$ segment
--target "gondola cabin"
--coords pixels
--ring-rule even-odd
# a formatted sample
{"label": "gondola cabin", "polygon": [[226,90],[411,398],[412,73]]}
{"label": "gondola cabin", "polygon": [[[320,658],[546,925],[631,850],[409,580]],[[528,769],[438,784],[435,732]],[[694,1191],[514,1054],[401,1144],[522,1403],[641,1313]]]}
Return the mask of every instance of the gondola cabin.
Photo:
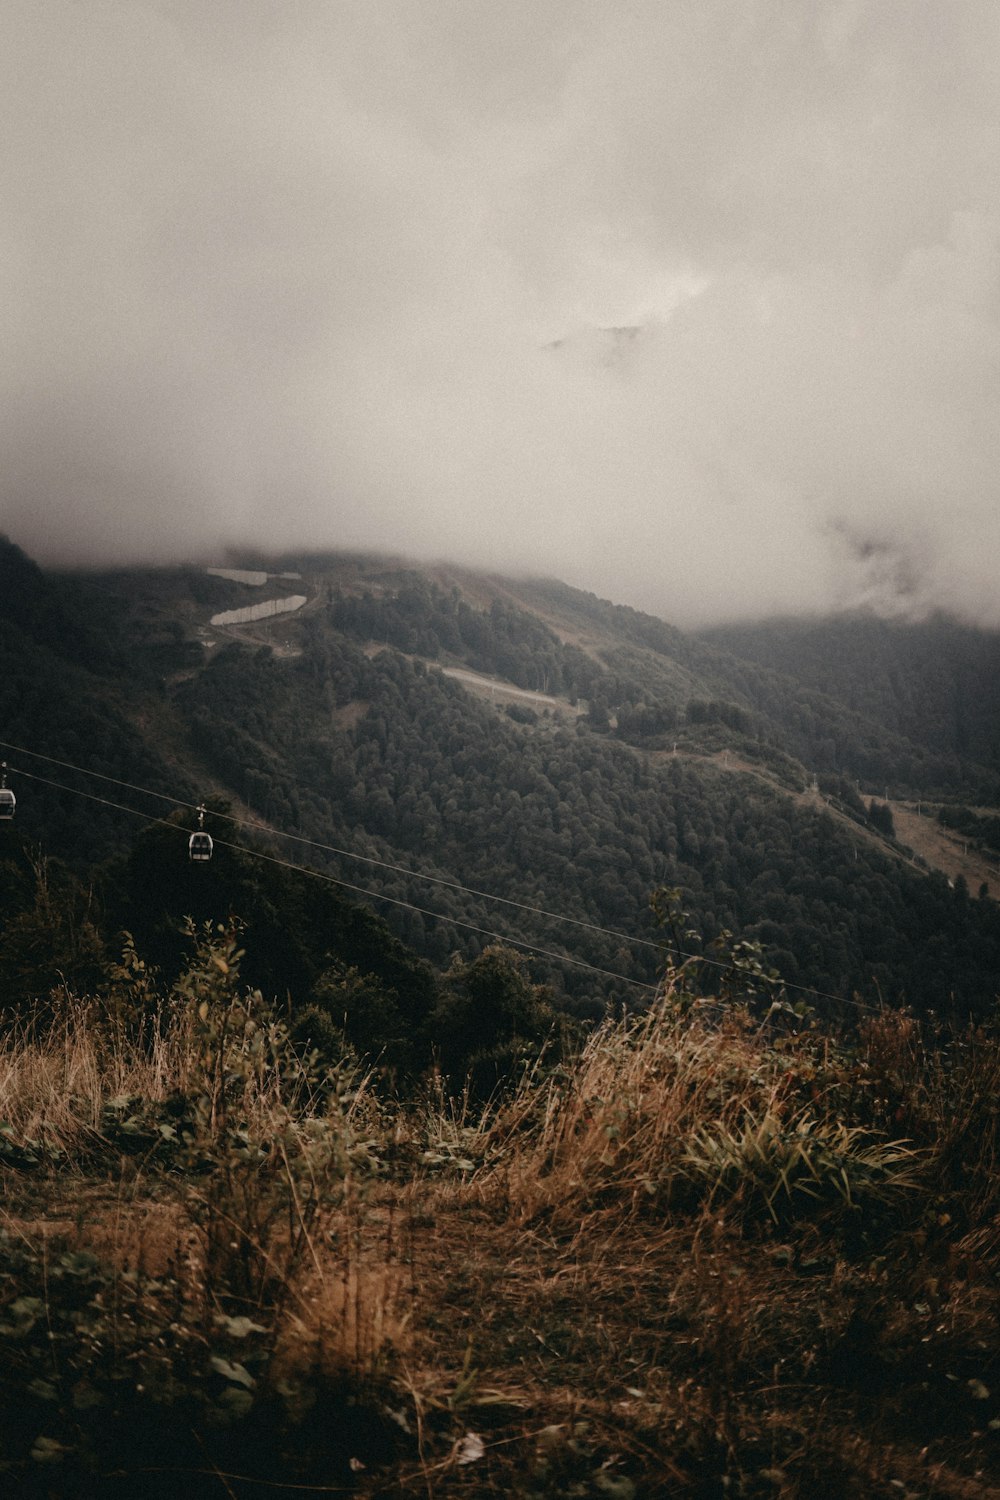
{"label": "gondola cabin", "polygon": [[16,805],[15,793],[6,787],[7,764],[4,760],[0,765],[0,820],[8,820],[14,817]]}
{"label": "gondola cabin", "polygon": [[198,829],[191,834],[189,841],[189,860],[196,862],[206,862],[211,860],[213,852],[213,841],[210,835],[204,831],[204,821],[206,810],[203,802],[198,809]]}
{"label": "gondola cabin", "polygon": [[210,835],[203,831],[197,831],[191,834],[189,841],[189,859],[196,862],[208,861],[212,858],[213,848],[213,841]]}

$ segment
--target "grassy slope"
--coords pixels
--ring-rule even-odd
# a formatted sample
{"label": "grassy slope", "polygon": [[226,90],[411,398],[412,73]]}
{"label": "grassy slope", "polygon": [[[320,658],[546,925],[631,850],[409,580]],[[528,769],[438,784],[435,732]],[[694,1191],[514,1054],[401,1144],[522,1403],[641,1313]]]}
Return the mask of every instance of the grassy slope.
{"label": "grassy slope", "polygon": [[4,1275],[0,1288],[0,1458],[11,1494],[254,1496],[288,1488],[364,1496],[577,1496],[992,1497],[1000,1416],[998,1184],[1000,1045],[995,1033],[964,1033],[943,1052],[906,1016],[872,1018],[852,1053],[821,1037],[699,1007],[677,974],[650,1016],[605,1024],[574,1063],[532,1079],[478,1120],[435,1090],[406,1108],[377,1098],[358,1074],[321,1079],[286,1047],[279,1022],[239,991],[237,954],[215,939],[162,1007],[160,1029],[139,1024],[158,1004],[142,972],[122,973],[99,1002],[67,1001],[47,1033],[9,1035],[0,1054],[0,1112],[6,1117]]}

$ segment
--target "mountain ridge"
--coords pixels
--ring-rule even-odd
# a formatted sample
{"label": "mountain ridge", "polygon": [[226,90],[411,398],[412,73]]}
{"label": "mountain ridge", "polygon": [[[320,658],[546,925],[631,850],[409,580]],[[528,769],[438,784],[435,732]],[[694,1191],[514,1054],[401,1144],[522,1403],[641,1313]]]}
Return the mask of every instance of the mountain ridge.
{"label": "mountain ridge", "polygon": [[[657,930],[647,903],[656,886],[676,888],[689,915],[689,951],[705,955],[727,930],[761,944],[766,961],[788,984],[832,994],[955,1005],[983,1013],[994,1001],[1000,925],[993,900],[969,900],[968,884],[925,870],[879,829],[869,809],[885,795],[935,797],[954,807],[1000,805],[995,771],[956,754],[936,754],[806,685],[648,616],[551,581],[498,579],[443,565],[428,569],[368,555],[284,555],[268,561],[268,571],[300,570],[308,602],[298,613],[242,625],[211,626],[211,616],[248,600],[248,586],[191,568],[45,575],[44,583],[87,630],[107,624],[103,661],[68,674],[46,642],[32,638],[34,616],[0,619],[0,717],[7,742],[194,804],[211,790],[273,829],[314,842],[300,848],[331,877],[364,888],[402,939],[436,963],[483,945],[470,929],[487,929],[549,954],[532,962],[571,1008],[597,1014],[616,988],[579,964],[646,984],[655,980]],[[94,783],[67,770],[20,799],[18,820],[25,833],[85,868],[120,856],[135,832],[135,818],[78,798]],[[149,818],[163,806],[136,793],[119,799]],[[561,926],[536,912],[564,912],[593,930]],[[472,894],[477,891],[515,900],[518,916]]]}

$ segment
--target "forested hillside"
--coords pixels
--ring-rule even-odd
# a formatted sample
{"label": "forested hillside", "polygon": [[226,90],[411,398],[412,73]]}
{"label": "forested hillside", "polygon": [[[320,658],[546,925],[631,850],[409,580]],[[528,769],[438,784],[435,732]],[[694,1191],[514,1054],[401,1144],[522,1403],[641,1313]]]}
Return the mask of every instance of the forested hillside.
{"label": "forested hillside", "polygon": [[749,661],[780,672],[811,690],[823,691],[887,731],[905,737],[938,755],[966,757],[996,769],[1000,766],[1000,633],[980,631],[941,616],[916,625],[864,616],[851,616],[828,621],[773,621],[757,625],[720,628],[704,633],[703,639]]}
{"label": "forested hillside", "polygon": [[[188,871],[179,834],[170,833],[183,865],[169,901],[133,851],[148,819],[211,798],[209,828],[351,884],[351,899],[394,898],[375,907],[401,940],[433,966],[473,959],[498,935],[532,948],[531,977],[552,983],[560,1007],[595,1017],[611,997],[640,1001],[659,973],[661,939],[689,954],[709,954],[726,933],[761,944],[765,965],[794,987],[793,998],[833,1012],[838,997],[983,1013],[993,1005],[1000,960],[1000,912],[994,902],[919,866],[896,844],[874,798],[908,792],[955,806],[1000,804],[994,754],[970,758],[948,743],[903,736],[901,727],[643,615],[553,583],[521,583],[355,557],[283,558],[267,566],[301,571],[309,601],[299,615],[228,629],[211,627],[212,614],[247,603],[252,590],[195,568],[46,577],[9,544],[0,551],[0,732],[18,796],[17,840],[64,859],[72,876],[93,890],[103,928],[130,927],[153,945],[157,928],[183,912]],[[301,1006],[314,1001],[323,955],[267,972]],[[659,928],[648,903],[657,887],[675,890],[679,926]],[[217,901],[247,918],[256,896],[216,884]],[[15,830],[0,829],[11,853]]]}

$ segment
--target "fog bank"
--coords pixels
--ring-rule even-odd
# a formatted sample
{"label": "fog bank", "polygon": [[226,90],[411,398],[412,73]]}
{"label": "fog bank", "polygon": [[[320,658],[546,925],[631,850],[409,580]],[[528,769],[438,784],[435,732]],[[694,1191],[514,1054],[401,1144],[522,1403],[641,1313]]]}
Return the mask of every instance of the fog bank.
{"label": "fog bank", "polygon": [[1000,12],[992,0],[787,0],[620,0],[211,0],[5,0],[0,146],[3,373],[0,528],[43,563],[223,558],[227,546],[373,548],[494,568],[550,573],[688,625],[739,616],[863,606],[916,615],[940,607],[999,625],[1000,329]]}

